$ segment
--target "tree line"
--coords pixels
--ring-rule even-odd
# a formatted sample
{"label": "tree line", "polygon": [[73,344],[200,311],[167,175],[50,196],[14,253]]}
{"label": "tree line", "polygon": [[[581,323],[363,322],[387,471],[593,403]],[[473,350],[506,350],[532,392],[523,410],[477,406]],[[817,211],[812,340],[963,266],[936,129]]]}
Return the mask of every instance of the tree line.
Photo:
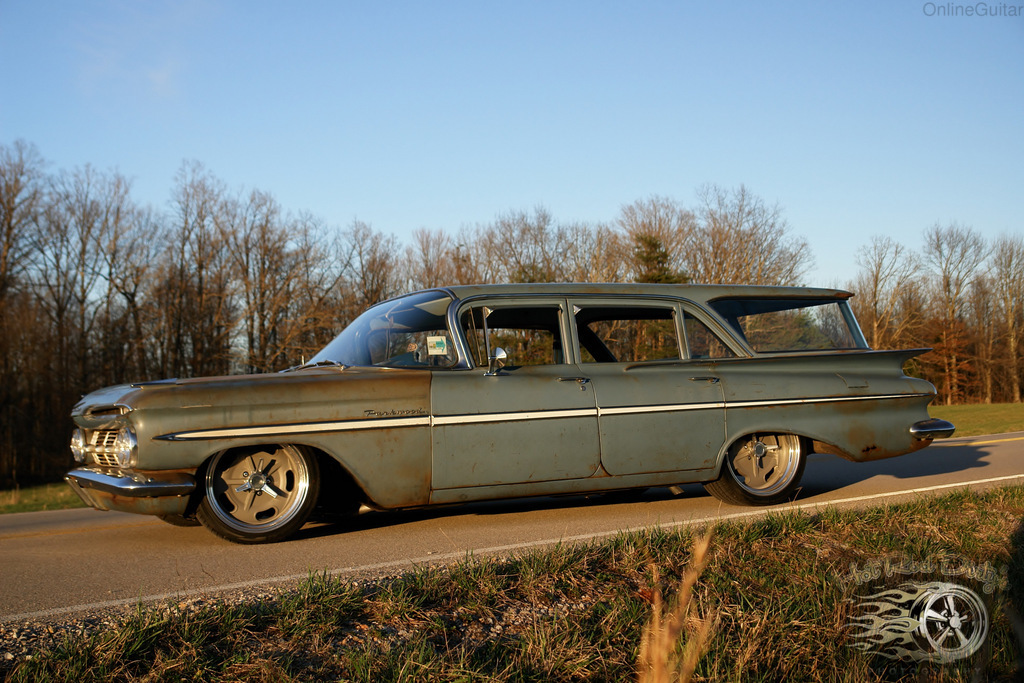
{"label": "tree line", "polygon": [[[806,241],[792,233],[781,210],[741,187],[701,186],[694,206],[658,196],[636,200],[605,223],[559,222],[544,207],[504,212],[490,222],[451,230],[415,230],[407,244],[356,219],[346,226],[327,225],[311,213],[286,211],[266,190],[233,191],[196,161],[183,163],[162,211],[132,200],[130,181],[119,173],[87,167],[52,171],[33,145],[18,141],[0,147],[0,488],[54,478],[68,467],[69,410],[84,393],[111,384],[164,378],[277,371],[311,356],[368,305],[402,292],[448,284],[493,282],[616,281],[801,285],[813,259]],[[930,346],[936,351],[919,359],[913,370],[937,385],[942,402],[1020,401],[1022,312],[1024,305],[1024,243],[1019,236],[1004,236],[990,244],[970,228],[953,224],[928,228],[914,251],[886,237],[876,237],[858,253],[858,278],[845,286],[855,292],[854,306],[869,343],[876,348]]]}

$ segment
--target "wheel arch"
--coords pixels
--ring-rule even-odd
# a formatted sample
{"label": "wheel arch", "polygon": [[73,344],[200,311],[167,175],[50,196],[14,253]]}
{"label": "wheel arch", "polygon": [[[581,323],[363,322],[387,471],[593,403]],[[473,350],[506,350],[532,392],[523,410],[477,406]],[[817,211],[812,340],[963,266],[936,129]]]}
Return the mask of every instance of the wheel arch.
{"label": "wheel arch", "polygon": [[319,497],[317,503],[317,512],[324,514],[345,514],[357,512],[361,505],[376,507],[364,487],[349,468],[330,453],[315,446],[306,446],[298,445],[317,457],[321,477]]}
{"label": "wheel arch", "polygon": [[774,505],[794,498],[797,493],[807,460],[807,437],[795,432],[767,429],[738,434],[728,445],[725,451],[727,457],[723,458],[719,466],[717,478],[703,482],[704,488],[721,501],[730,504],[750,506]]}
{"label": "wheel arch", "polygon": [[822,442],[812,437],[794,430],[767,427],[759,429],[749,429],[733,434],[724,443],[717,456],[716,464],[711,471],[711,480],[716,480],[722,476],[726,458],[736,444],[753,436],[776,435],[788,435],[797,437],[805,456],[819,452],[832,452],[815,450]]}
{"label": "wheel arch", "polygon": [[375,509],[390,509],[421,506],[428,503],[431,484],[431,466],[429,436],[425,431],[420,444],[408,444],[372,429],[347,434],[341,440],[335,435],[299,435],[295,438],[246,438],[213,444],[205,454],[195,472],[197,483],[201,484],[211,461],[221,453],[253,447],[293,446],[315,455],[318,463],[329,476],[337,477],[334,482],[348,493],[358,496],[361,503]]}
{"label": "wheel arch", "polygon": [[255,447],[293,446],[304,451],[317,459],[321,481],[320,493],[317,504],[318,508],[331,501],[324,499],[332,495],[342,494],[355,497],[359,504],[365,504],[373,508],[373,501],[350,467],[333,454],[319,446],[297,441],[251,441],[247,440],[210,452],[195,471],[196,481],[200,483],[191,495],[187,509],[187,515],[193,515],[204,494],[204,488],[201,484],[204,480],[210,464],[218,455]]}

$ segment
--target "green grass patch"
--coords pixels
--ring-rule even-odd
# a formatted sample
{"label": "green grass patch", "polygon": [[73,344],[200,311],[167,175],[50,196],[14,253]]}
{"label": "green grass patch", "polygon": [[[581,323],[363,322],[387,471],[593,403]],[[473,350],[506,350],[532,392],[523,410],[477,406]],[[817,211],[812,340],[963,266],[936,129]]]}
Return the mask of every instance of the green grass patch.
{"label": "green grass patch", "polygon": [[[1024,613],[1024,486],[979,492],[959,491],[947,496],[856,511],[776,512],[755,521],[715,523],[704,569],[690,592],[682,587],[702,529],[654,530],[620,535],[605,542],[533,551],[509,558],[470,558],[446,567],[422,567],[398,577],[359,584],[318,574],[274,600],[247,604],[226,603],[189,613],[169,606],[137,611],[115,629],[67,640],[62,646],[12,665],[8,680],[257,681],[637,681],[641,643],[655,604],[673,604],[682,593],[692,598],[673,645],[677,656],[705,622],[713,624],[694,673],[694,680],[761,681],[1017,680],[1018,654],[1024,646],[1014,634],[1008,604]],[[990,625],[985,647],[971,658],[945,663],[892,660],[856,649],[849,624],[859,597],[909,579],[889,567],[941,566],[944,580],[955,581],[985,596]],[[983,591],[984,580],[962,570],[990,567],[999,578],[991,595]]]}
{"label": "green grass patch", "polygon": [[0,514],[85,507],[84,503],[65,482],[0,491]]}
{"label": "green grass patch", "polygon": [[973,436],[1024,431],[1024,403],[1003,403],[1001,404],[980,404],[945,406],[939,405],[929,405],[929,414],[934,417],[950,421],[958,427],[954,436]]}

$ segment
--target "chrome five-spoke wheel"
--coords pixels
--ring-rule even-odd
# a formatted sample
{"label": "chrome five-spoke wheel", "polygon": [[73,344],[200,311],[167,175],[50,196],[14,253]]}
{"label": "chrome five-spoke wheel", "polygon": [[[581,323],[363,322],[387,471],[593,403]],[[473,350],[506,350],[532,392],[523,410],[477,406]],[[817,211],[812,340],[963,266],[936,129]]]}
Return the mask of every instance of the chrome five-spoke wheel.
{"label": "chrome five-spoke wheel", "polygon": [[933,592],[929,593],[917,617],[919,624],[918,631],[932,660],[944,663],[949,663],[972,656],[981,648],[987,637],[989,629],[988,613],[983,600],[973,591],[965,587],[949,583],[937,583]]}
{"label": "chrome five-spoke wheel", "polygon": [[787,500],[798,485],[805,465],[805,457],[799,436],[788,434],[771,435],[752,435],[738,441],[731,447],[723,464],[719,479],[704,484],[705,488],[716,497],[725,502],[744,505],[760,505],[773,504]]}
{"label": "chrome five-spoke wheel", "polygon": [[261,543],[281,540],[298,530],[306,521],[316,502],[319,490],[319,473],[316,457],[292,445],[269,445],[222,452],[211,458],[204,479],[204,497],[197,511],[197,516],[204,526],[223,538],[240,543]]}

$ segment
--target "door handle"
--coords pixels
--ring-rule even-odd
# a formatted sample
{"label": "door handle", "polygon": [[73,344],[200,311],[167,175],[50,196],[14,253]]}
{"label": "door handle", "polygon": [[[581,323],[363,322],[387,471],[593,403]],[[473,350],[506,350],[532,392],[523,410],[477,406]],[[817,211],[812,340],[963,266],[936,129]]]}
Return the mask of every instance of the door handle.
{"label": "door handle", "polygon": [[574,382],[578,383],[581,391],[586,391],[586,386],[591,380],[586,377],[559,377],[557,381],[562,382]]}
{"label": "door handle", "polygon": [[715,384],[720,381],[718,377],[710,376],[695,376],[689,378],[690,381],[695,382],[704,382],[710,384]]}

